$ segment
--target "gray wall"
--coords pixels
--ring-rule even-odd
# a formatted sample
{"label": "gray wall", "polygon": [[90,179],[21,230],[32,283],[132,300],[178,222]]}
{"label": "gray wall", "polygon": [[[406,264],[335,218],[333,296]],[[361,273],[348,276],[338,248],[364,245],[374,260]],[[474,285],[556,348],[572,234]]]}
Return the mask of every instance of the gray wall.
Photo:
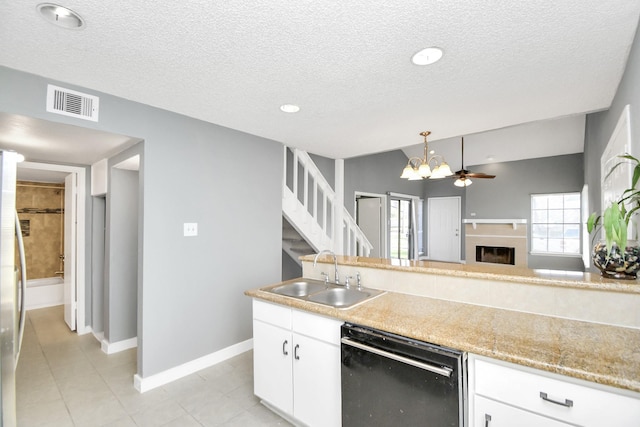
{"label": "gray wall", "polygon": [[393,192],[421,197],[423,193],[423,181],[408,181],[404,179],[400,179],[400,175],[408,160],[405,154],[400,150],[393,151],[364,156],[345,159],[344,164],[344,204],[350,214],[354,216],[355,191],[382,194]]}
{"label": "gray wall", "polygon": [[110,168],[109,190],[107,194],[107,229],[106,250],[108,254],[107,273],[105,287],[108,304],[108,309],[105,313],[105,338],[111,343],[117,342],[136,337],[137,333],[138,252],[138,225],[139,179],[137,171],[124,170],[115,168]]}
{"label": "gray wall", "polygon": [[309,155],[331,187],[335,190],[335,160],[325,157],[309,153]]}
{"label": "gray wall", "polygon": [[[140,212],[142,227],[142,262],[139,268],[138,332],[139,352],[138,374],[144,377],[166,370],[251,338],[251,300],[242,294],[244,290],[279,281],[281,272],[281,220],[282,147],[279,143],[62,82],[52,81],[0,66],[0,111],[18,114],[138,137],[144,141],[144,170],[139,171],[144,190]],[[96,123],[45,113],[45,103],[47,82],[100,96],[100,121]],[[239,159],[261,158],[264,166],[259,178],[238,176],[234,172]],[[199,234],[195,239],[182,237],[184,222],[198,222]],[[89,255],[87,281],[91,279]],[[92,231],[89,223],[87,233]]]}
{"label": "gray wall", "polygon": [[630,104],[632,151],[635,157],[640,156],[640,26],[630,51],[628,62],[622,79],[610,108],[606,111],[587,115],[585,145],[585,158],[584,181],[588,185],[589,199],[589,212],[601,211],[600,158],[613,132],[624,107]]}
{"label": "gray wall", "polygon": [[92,229],[91,235],[92,239],[91,248],[91,280],[90,285],[91,291],[89,292],[91,299],[91,317],[90,324],[94,333],[99,333],[104,332],[104,318],[105,298],[104,294],[105,262],[105,247],[106,201],[106,197],[92,197],[92,219],[91,223]]}

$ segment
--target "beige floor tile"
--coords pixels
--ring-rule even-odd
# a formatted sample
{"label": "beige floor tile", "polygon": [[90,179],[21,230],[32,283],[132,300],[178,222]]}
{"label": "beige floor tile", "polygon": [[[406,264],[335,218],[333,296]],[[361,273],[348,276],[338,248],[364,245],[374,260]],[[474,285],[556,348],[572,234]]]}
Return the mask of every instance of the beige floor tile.
{"label": "beige floor tile", "polygon": [[129,416],[125,416],[114,421],[103,425],[102,427],[136,427],[136,425],[132,418]]}
{"label": "beige floor tile", "polygon": [[166,404],[174,403],[167,392],[159,388],[151,390],[141,394],[132,387],[129,391],[121,391],[117,392],[117,397],[129,415],[135,415]]}
{"label": "beige floor tile", "polygon": [[214,399],[210,399],[205,405],[195,408],[191,413],[196,420],[205,426],[217,426],[221,425],[242,413],[244,410],[238,402],[227,396],[223,396],[220,398]]}
{"label": "beige floor tile", "polygon": [[259,425],[272,426],[270,425],[286,426],[290,426],[291,424],[261,404],[257,404],[246,411],[253,415],[258,421]]}
{"label": "beige floor tile", "polygon": [[60,400],[48,402],[40,402],[33,404],[22,406],[18,406],[17,421],[17,425],[21,427],[30,427],[51,426],[60,427],[73,426],[73,422],[64,402]]}
{"label": "beige floor tile", "polygon": [[[162,425],[162,427],[199,427],[203,426],[190,415],[185,415],[181,417],[168,422],[168,423]],[[250,425],[244,425],[248,427]]]}
{"label": "beige floor tile", "polygon": [[161,403],[133,415],[132,417],[137,425],[143,427],[151,427],[164,425],[170,422],[188,415],[186,411],[177,403],[171,401]]}
{"label": "beige floor tile", "polygon": [[45,426],[64,427],[107,426],[111,427],[168,426],[289,426],[287,422],[260,404],[253,394],[253,371],[252,352],[247,352],[207,369],[142,394],[133,388],[133,377],[137,371],[137,349],[132,349],[110,355],[103,354],[99,341],[91,334],[80,336],[70,331],[64,322],[62,306],[28,311],[20,360],[16,374],[16,386],[19,427],[36,427]]}
{"label": "beige floor tile", "polygon": [[80,426],[85,426],[94,425],[101,426],[110,423],[128,416],[128,415],[118,400],[113,396],[102,397],[96,401],[85,401],[73,403],[67,403],[68,408],[75,425]]}

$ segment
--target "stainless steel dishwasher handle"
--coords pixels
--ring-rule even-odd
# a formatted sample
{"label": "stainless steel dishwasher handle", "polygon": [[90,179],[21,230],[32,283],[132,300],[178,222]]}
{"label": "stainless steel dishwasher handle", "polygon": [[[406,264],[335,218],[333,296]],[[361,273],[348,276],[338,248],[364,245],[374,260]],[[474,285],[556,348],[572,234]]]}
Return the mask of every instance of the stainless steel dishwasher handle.
{"label": "stainless steel dishwasher handle", "polygon": [[450,377],[453,370],[449,368],[437,366],[415,360],[383,350],[360,343],[361,342],[354,341],[346,337],[341,337],[341,343],[366,351],[400,362],[425,370],[442,375],[448,378]]}

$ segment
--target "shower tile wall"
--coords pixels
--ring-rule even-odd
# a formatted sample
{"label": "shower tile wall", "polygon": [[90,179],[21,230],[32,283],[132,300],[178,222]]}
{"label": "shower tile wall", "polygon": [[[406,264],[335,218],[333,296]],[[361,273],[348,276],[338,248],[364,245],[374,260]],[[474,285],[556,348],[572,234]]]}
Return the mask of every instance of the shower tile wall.
{"label": "shower tile wall", "polygon": [[28,279],[33,279],[60,276],[55,273],[63,270],[63,264],[60,257],[64,252],[64,184],[28,182],[24,181],[17,181],[16,206],[20,221],[29,220],[29,235],[24,237],[26,262],[28,267]]}

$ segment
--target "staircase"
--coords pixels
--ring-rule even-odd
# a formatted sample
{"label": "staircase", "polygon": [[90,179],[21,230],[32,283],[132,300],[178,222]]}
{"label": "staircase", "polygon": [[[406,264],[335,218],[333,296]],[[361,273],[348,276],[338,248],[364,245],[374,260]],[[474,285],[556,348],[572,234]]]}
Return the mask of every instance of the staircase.
{"label": "staircase", "polygon": [[[298,262],[299,256],[318,252],[325,249],[333,250],[337,255],[349,255],[368,256],[372,246],[353,218],[337,198],[336,194],[310,157],[306,152],[292,148],[284,147],[284,166],[282,195],[283,217],[283,250]],[[341,225],[337,230],[334,226],[337,222]]]}

